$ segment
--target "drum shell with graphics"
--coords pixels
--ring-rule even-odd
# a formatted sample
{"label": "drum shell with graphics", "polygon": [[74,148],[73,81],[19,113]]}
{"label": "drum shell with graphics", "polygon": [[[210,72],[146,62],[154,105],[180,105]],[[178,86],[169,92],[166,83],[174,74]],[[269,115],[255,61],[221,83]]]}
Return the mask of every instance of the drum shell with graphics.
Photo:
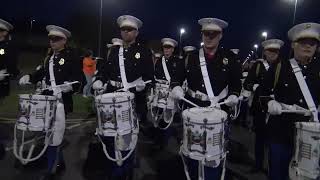
{"label": "drum shell with graphics", "polygon": [[192,159],[196,160],[217,161],[217,164],[225,155],[225,125],[227,121],[227,113],[219,109],[213,108],[193,108],[185,110],[182,114],[183,120],[183,136],[182,153],[186,156]]}
{"label": "drum shell with graphics", "polygon": [[119,92],[115,93],[109,93],[97,96],[96,95],[95,102],[97,110],[98,123],[97,127],[98,129],[98,133],[103,136],[110,136],[115,137],[117,134],[123,136],[132,133],[138,129],[138,123],[136,114],[134,110],[134,99],[135,97],[133,93],[127,92]]}
{"label": "drum shell with graphics", "polygon": [[156,83],[155,88],[155,96],[152,103],[152,106],[155,107],[159,108],[164,109],[174,110],[176,104],[174,99],[171,94],[169,84]]}
{"label": "drum shell with graphics", "polygon": [[56,97],[52,96],[40,95],[25,94],[21,94],[20,96],[19,94],[19,100],[18,115],[16,123],[18,129],[25,131],[27,130],[30,131],[45,131],[51,128],[52,128],[54,120],[55,120],[55,115],[57,107],[57,101]]}
{"label": "drum shell with graphics", "polygon": [[[298,122],[295,124],[296,128],[295,145],[295,149],[294,156],[291,163],[291,168],[297,169],[301,176],[310,178],[315,179],[320,175],[320,169],[319,165],[320,157],[320,123],[310,122]],[[289,176],[294,176],[291,172]]]}

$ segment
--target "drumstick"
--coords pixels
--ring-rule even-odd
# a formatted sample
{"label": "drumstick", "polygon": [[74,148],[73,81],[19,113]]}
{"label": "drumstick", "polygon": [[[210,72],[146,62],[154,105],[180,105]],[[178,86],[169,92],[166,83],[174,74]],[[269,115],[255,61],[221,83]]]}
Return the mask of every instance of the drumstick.
{"label": "drumstick", "polygon": [[303,114],[309,113],[311,111],[305,110],[281,110],[282,113],[290,113]]}
{"label": "drumstick", "polygon": [[[152,80],[147,80],[149,81],[145,81],[142,83],[147,84],[152,82]],[[116,91],[116,92],[120,91],[124,91],[125,89],[126,88],[122,88]],[[137,86],[137,84],[133,85],[132,87],[128,87],[128,89],[132,88]]]}
{"label": "drumstick", "polygon": [[54,88],[62,87],[63,86],[75,84],[80,83],[79,81],[73,81],[75,82],[66,83],[58,85],[51,87],[49,87],[41,90],[52,90]]}
{"label": "drumstick", "polygon": [[199,106],[188,100],[183,97],[180,98],[180,99],[186,102],[195,107],[199,107]]}

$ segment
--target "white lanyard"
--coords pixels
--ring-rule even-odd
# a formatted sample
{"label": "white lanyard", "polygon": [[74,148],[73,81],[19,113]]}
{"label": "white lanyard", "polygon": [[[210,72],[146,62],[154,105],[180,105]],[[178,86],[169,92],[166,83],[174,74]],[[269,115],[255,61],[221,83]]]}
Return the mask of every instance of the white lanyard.
{"label": "white lanyard", "polygon": [[206,90],[210,100],[212,101],[215,97],[213,92],[210,79],[208,73],[207,69],[206,62],[204,55],[204,51],[202,47],[199,51],[199,57],[201,70],[205,86]]}
{"label": "white lanyard", "polygon": [[123,50],[123,46],[120,46],[119,51],[119,64],[121,79],[124,89],[124,90],[128,90],[128,85],[125,69],[124,59]]}
{"label": "white lanyard", "polygon": [[269,65],[267,61],[266,60],[262,61],[262,62],[266,70],[267,71],[268,71],[270,66]]}
{"label": "white lanyard", "polygon": [[53,93],[56,97],[59,93],[58,89],[53,87],[56,87],[56,82],[54,72],[54,67],[53,69],[54,63],[54,58],[55,54],[54,54],[50,57],[49,62],[49,72],[50,82],[53,92]]}
{"label": "white lanyard", "polygon": [[290,63],[293,70],[296,78],[297,80],[301,91],[307,104],[309,109],[313,115],[315,123],[316,122],[318,122],[318,114],[317,107],[316,107],[312,97],[310,91],[304,78],[300,67],[295,59],[290,59]]}
{"label": "white lanyard", "polygon": [[171,79],[170,74],[169,74],[167,66],[165,61],[165,57],[163,55],[162,60],[162,64],[166,79],[170,84]]}

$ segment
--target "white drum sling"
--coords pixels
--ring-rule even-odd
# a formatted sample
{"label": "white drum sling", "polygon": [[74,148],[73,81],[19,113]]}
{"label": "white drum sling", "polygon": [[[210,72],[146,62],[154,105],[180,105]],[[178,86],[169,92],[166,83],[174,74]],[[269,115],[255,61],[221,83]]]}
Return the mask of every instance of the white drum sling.
{"label": "white drum sling", "polygon": [[[25,94],[21,94],[23,95],[19,95],[19,100],[18,117],[15,125],[14,134],[14,155],[24,164],[36,160],[42,156],[46,150],[50,141],[54,131],[53,127],[55,119],[57,106],[57,101],[56,97],[52,96]],[[37,144],[36,140],[42,139],[44,132],[45,134],[44,140],[45,139],[44,147],[38,156],[32,157],[34,148]],[[24,146],[27,144],[24,140],[28,137],[33,137],[33,142],[28,152],[27,157],[23,157]],[[18,134],[21,130],[21,145],[18,141]]]}
{"label": "white drum sling", "polygon": [[[134,110],[134,94],[129,92],[118,92],[116,93],[111,93],[100,95],[95,98],[95,104],[96,104],[98,120],[97,129],[98,136],[103,147],[106,156],[111,160],[117,162],[119,166],[131,155],[134,150],[137,143],[139,128],[138,119],[136,114]],[[114,137],[115,141],[115,153],[116,157],[112,158],[107,151],[106,146],[102,140],[101,140],[100,136],[109,137]],[[122,158],[121,151],[130,151],[126,157]],[[127,142],[126,143],[125,139],[129,136],[131,141]]]}

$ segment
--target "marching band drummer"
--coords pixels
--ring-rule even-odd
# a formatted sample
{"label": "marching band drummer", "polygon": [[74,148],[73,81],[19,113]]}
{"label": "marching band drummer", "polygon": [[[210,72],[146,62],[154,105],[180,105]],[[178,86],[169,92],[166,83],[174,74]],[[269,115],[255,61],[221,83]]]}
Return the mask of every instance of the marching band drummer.
{"label": "marching band drummer", "polygon": [[[0,19],[0,105],[2,105],[3,101],[4,98],[9,95],[10,91],[10,78],[14,78],[19,74],[19,70],[17,68],[17,53],[16,49],[14,45],[10,39],[10,35],[9,34],[13,27],[10,23],[4,20]],[[2,135],[0,135],[0,158],[1,160],[5,153],[4,146],[2,143],[3,139],[2,140]]]}
{"label": "marching band drummer", "polygon": [[261,84],[267,71],[268,71],[270,67],[278,65],[280,62],[280,50],[284,43],[282,40],[276,39],[270,39],[262,42],[263,52],[265,59],[258,59],[249,71],[247,77],[244,82],[243,86],[244,90],[243,92],[244,96],[249,97],[252,92],[254,93],[253,101],[251,107],[251,112],[253,116],[253,122],[254,130],[256,135],[255,142],[255,157],[256,165],[252,172],[261,171],[263,170],[264,150],[266,144],[265,139],[266,125],[265,123],[266,113],[261,107],[259,99],[261,91],[260,92],[259,84]]}
{"label": "marching band drummer", "polygon": [[68,82],[78,81],[81,77],[81,71],[80,62],[81,58],[77,51],[66,46],[68,40],[71,36],[71,33],[67,29],[53,25],[48,25],[46,28],[48,32],[49,43],[51,48],[41,68],[37,68],[37,71],[32,74],[24,75],[19,81],[20,86],[32,83],[34,84],[45,79],[46,85],[52,89],[41,92],[44,95],[53,95],[60,99],[57,107],[56,116],[54,127],[55,131],[54,131],[52,140],[49,145],[47,150],[48,170],[45,175],[41,177],[42,180],[53,179],[59,173],[65,170],[65,164],[61,148],[61,144],[63,139],[65,128],[65,114],[73,111],[73,107],[72,94],[79,88],[79,84],[70,85]]}
{"label": "marching band drummer", "polygon": [[[175,48],[176,48],[178,44],[176,40],[169,38],[164,38],[161,40],[162,46],[163,54],[156,63],[155,66],[155,79],[158,80],[163,80],[169,82],[171,86],[182,86],[184,80],[185,74],[184,76],[185,72],[184,62],[180,59],[174,55]],[[162,131],[161,130],[161,135],[159,136],[160,142],[159,144],[161,148],[162,147],[166,146],[169,138],[169,135],[171,131],[170,129]],[[160,128],[164,128],[169,124],[164,121],[165,120],[160,120],[159,124],[158,124]],[[176,114],[170,114],[173,116]]]}
{"label": "marching band drummer", "polygon": [[[118,17],[117,22],[119,25],[123,42],[123,46],[114,46],[110,51],[109,57],[101,71],[97,74],[97,78],[93,85],[93,89],[100,90],[106,85],[106,92],[109,93],[114,92],[120,89],[124,88],[124,83],[136,83],[135,87],[129,89],[129,91],[135,94],[136,111],[140,121],[143,124],[147,123],[146,84],[142,81],[154,80],[154,71],[151,50],[147,48],[143,45],[136,41],[139,31],[142,26],[142,21],[135,17],[128,15]],[[111,168],[106,170],[107,176],[112,179],[126,180],[132,178],[134,157],[132,154],[128,159],[124,161],[122,165],[120,166],[110,160],[108,165],[106,166]],[[107,148],[109,152],[114,150],[113,137],[103,137],[103,141],[107,144]],[[120,65],[120,57],[123,57],[124,68],[120,70],[119,63]],[[123,54],[119,54],[119,50],[123,50]],[[124,151],[123,153],[129,153]]]}
{"label": "marching band drummer", "polygon": [[[210,99],[214,101],[213,103],[217,103],[224,99],[228,100],[226,104],[229,107],[235,107],[238,103],[238,97],[241,91],[241,71],[240,64],[236,61],[235,56],[230,50],[226,51],[218,48],[220,42],[223,36],[223,29],[227,27],[228,23],[222,20],[214,18],[203,18],[198,21],[202,28],[202,39],[204,46],[199,51],[189,54],[187,63],[186,76],[188,84],[188,91],[185,98],[202,107],[207,107],[211,105]],[[205,180],[212,180],[221,179],[223,162],[222,161],[218,167],[207,161],[204,168]],[[187,166],[191,180],[195,180],[198,179],[198,161],[183,156],[187,159]],[[173,89],[173,92],[178,99],[184,96],[182,88],[178,86]]]}
{"label": "marching band drummer", "polygon": [[9,95],[10,89],[10,78],[14,78],[19,74],[19,70],[17,68],[17,50],[14,45],[10,39],[10,35],[9,34],[13,27],[10,23],[4,20],[0,19],[0,103],[5,97]]}
{"label": "marching band drummer", "polygon": [[[317,121],[318,119],[318,114],[316,110],[320,101],[320,60],[314,56],[319,45],[320,39],[320,24],[314,23],[304,23],[295,26],[289,30],[288,35],[291,42],[291,47],[293,51],[293,58],[287,61],[283,61],[277,66],[271,66],[262,84],[262,95],[266,97],[263,101],[267,102],[267,108],[270,115],[267,125],[267,132],[269,144],[270,156],[270,169],[269,176],[271,180],[280,180],[289,179],[288,173],[289,171],[289,164],[293,154],[293,150],[295,126],[295,122],[303,122],[310,121],[310,119]],[[296,114],[281,112],[291,106],[285,106],[288,105],[296,105],[297,109],[303,108],[311,111],[313,113],[301,114]],[[274,99],[269,98],[273,95]]]}

